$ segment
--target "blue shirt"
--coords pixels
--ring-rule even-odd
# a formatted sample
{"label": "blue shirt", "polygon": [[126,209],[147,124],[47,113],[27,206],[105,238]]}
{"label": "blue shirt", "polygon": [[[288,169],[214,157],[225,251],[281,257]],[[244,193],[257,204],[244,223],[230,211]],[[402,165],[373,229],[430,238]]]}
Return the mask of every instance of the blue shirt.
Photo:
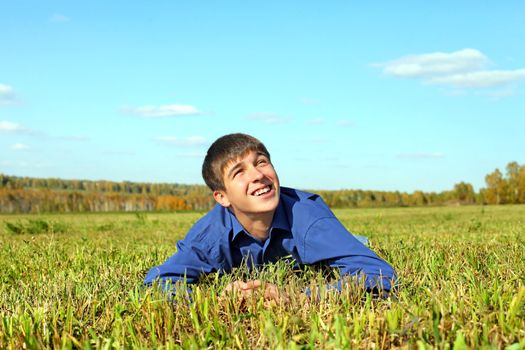
{"label": "blue shirt", "polygon": [[321,263],[340,270],[341,275],[359,275],[364,274],[365,284],[368,289],[382,289],[389,292],[396,277],[392,267],[354,237],[339,221],[321,198],[317,195],[281,186],[280,197],[267,240],[261,241],[249,234],[229,210],[217,204],[211,211],[194,224],[184,239],[177,243],[177,252],[162,265],[152,268],[145,277],[144,283],[150,286],[155,279],[164,284],[169,281],[173,283],[185,279],[190,283],[196,283],[201,275],[214,272],[227,273],[244,263],[254,266],[275,262],[282,258],[291,256],[298,265]]}

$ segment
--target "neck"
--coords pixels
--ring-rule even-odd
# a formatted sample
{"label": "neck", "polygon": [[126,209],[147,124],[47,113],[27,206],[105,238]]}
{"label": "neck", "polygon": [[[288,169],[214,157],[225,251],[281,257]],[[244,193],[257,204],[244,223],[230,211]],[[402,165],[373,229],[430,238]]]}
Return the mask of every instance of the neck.
{"label": "neck", "polygon": [[274,214],[275,211],[272,212],[254,215],[244,214],[238,215],[235,212],[234,214],[239,222],[251,235],[260,240],[264,240],[268,237]]}

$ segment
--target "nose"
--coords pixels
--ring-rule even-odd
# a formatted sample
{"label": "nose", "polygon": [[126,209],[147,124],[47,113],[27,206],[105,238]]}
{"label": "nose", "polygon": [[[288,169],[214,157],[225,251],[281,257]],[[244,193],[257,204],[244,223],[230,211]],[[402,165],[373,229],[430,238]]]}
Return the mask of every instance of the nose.
{"label": "nose", "polygon": [[263,177],[264,179],[264,174],[256,167],[253,166],[249,168],[249,178],[251,182],[253,182],[261,180]]}

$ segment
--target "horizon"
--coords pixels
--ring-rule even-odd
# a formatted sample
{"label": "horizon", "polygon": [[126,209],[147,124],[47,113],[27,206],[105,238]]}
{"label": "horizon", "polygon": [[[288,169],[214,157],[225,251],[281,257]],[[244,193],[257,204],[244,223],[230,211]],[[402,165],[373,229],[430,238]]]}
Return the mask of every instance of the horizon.
{"label": "horizon", "polygon": [[376,6],[338,1],[331,4],[269,1],[263,5],[238,2],[196,4],[166,1],[129,3],[124,1],[79,3],[31,0],[0,5],[0,173],[11,176],[102,181],[205,185],[199,172],[207,148],[218,136],[240,131],[257,137],[267,146],[282,184],[287,187],[326,190],[361,189],[366,191],[435,192],[450,191],[459,181],[472,184],[476,192],[485,186],[484,177],[498,168],[505,174],[505,166],[512,161],[525,165],[525,144],[522,140],[525,127],[525,45],[519,38],[525,36],[522,2],[486,3],[445,1],[435,4],[382,3],[380,12]]}
{"label": "horizon", "polygon": [[[23,178],[28,178],[42,180],[50,180],[50,179],[62,181],[99,182],[122,183],[141,184],[152,185],[156,184],[163,185],[193,186],[199,186],[208,188],[205,183],[189,183],[167,182],[150,182],[123,180],[118,181],[103,179],[93,179],[71,178],[49,177],[40,177],[22,176],[6,174],[0,172],[0,176]],[[427,194],[434,193],[440,193],[453,191],[455,185],[461,182],[461,180],[452,185],[451,188],[438,191],[425,191],[420,189],[416,189],[413,191],[389,190],[381,190],[366,188],[338,188],[334,189],[318,188],[296,188],[305,191],[352,191],[375,192],[388,192],[395,193],[395,192],[412,194],[415,192],[422,192]],[[487,186],[476,189],[473,187],[474,193],[479,193],[481,189],[487,188]],[[289,187],[285,185],[280,185],[280,187]],[[505,176],[504,172],[501,173]],[[466,183],[471,185],[470,183]]]}

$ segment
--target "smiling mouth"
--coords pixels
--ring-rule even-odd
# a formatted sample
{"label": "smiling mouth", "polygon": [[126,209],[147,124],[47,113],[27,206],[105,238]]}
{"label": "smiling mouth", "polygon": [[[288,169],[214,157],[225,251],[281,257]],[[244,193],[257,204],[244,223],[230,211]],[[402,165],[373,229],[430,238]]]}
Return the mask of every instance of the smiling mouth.
{"label": "smiling mouth", "polygon": [[267,186],[256,191],[251,194],[255,196],[260,196],[271,191],[273,186],[271,185],[267,185]]}

